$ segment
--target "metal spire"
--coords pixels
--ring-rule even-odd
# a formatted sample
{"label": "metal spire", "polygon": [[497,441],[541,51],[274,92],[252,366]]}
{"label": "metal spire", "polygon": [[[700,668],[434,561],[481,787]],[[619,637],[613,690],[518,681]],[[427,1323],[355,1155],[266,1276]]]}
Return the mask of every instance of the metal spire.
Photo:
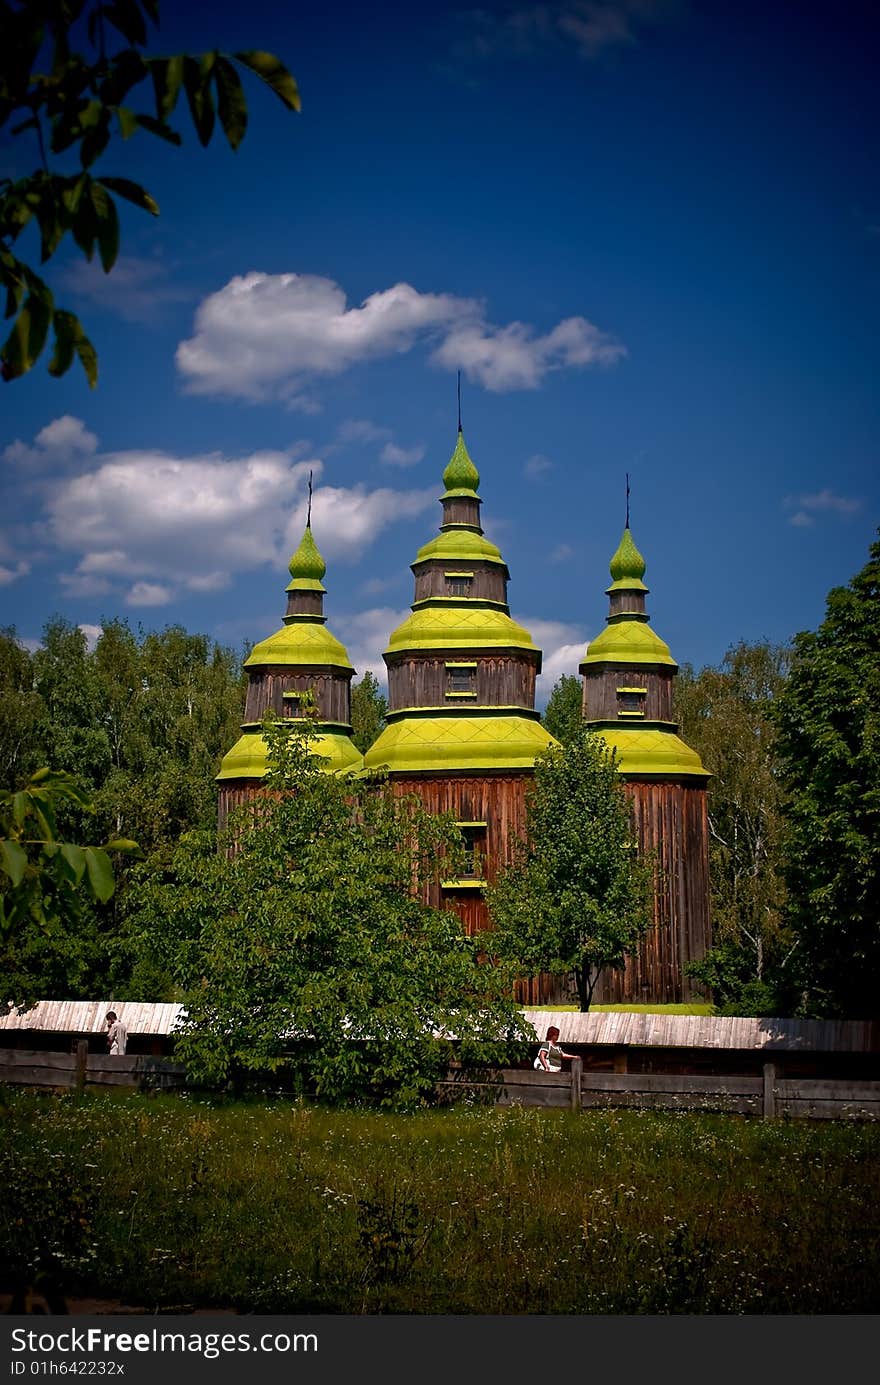
{"label": "metal spire", "polygon": [[625,472],[626,480],[626,519],[625,528],[629,530],[630,524],[630,497],[629,474]]}
{"label": "metal spire", "polygon": [[312,494],[312,470],[309,471],[308,486],[308,496],[307,523],[307,528],[310,528],[311,516]]}
{"label": "metal spire", "polygon": [[460,434],[462,430],[461,417],[461,372],[460,369],[457,373],[457,388],[458,410],[458,431]]}

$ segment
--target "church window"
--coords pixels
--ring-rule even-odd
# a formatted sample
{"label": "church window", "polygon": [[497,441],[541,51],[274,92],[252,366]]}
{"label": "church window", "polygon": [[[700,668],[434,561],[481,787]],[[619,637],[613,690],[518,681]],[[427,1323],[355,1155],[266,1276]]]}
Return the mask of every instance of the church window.
{"label": "church window", "polygon": [[473,572],[454,571],[444,573],[447,595],[455,597],[466,597],[470,595]]}
{"label": "church window", "polygon": [[645,701],[647,692],[646,688],[624,687],[616,688],[618,716],[622,718],[645,718]]}
{"label": "church window", "polygon": [[446,696],[454,698],[476,698],[476,682],[477,666],[476,662],[447,662],[445,666],[447,679],[446,686]]}

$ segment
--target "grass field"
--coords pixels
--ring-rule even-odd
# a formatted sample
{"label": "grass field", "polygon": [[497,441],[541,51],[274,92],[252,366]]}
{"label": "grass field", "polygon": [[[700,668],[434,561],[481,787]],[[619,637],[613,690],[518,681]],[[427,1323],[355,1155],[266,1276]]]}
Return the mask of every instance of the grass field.
{"label": "grass field", "polygon": [[866,1124],[762,1122],[718,1115],[462,1108],[403,1117],[266,1103],[211,1103],[182,1097],[58,1096],[12,1091],[5,1096],[0,1125],[0,1289],[54,1279],[70,1294],[93,1294],[152,1309],[183,1304],[264,1313],[867,1314],[880,1308],[880,1127]]}

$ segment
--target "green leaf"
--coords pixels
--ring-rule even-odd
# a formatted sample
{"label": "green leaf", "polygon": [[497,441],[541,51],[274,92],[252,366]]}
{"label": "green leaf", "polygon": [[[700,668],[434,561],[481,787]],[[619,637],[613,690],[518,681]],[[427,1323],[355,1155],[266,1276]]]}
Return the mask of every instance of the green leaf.
{"label": "green leaf", "polygon": [[27,856],[25,851],[18,843],[4,839],[0,843],[0,866],[9,877],[14,887],[18,887],[21,883],[27,866]]}
{"label": "green leaf", "polygon": [[53,322],[55,334],[55,345],[53,354],[48,368],[50,375],[57,378],[64,374],[72,365],[74,358],[74,341],[77,330],[82,330],[78,320],[74,315],[63,310],[57,310],[54,315]]}
{"label": "green leaf", "polygon": [[78,884],[82,877],[86,868],[85,852],[83,848],[74,844],[66,843],[61,845],[61,854],[71,870],[74,880]]}
{"label": "green leaf", "polygon": [[120,131],[123,140],[127,140],[137,129],[139,125],[138,118],[135,112],[127,107],[119,106],[116,110]]}
{"label": "green leaf", "polygon": [[167,58],[157,58],[149,60],[148,65],[153,82],[157,115],[162,122],[166,122],[176,105],[184,73],[184,55],[178,54]]}
{"label": "green leaf", "polygon": [[140,114],[136,115],[136,122],[139,127],[155,135],[176,146],[180,146],[183,142],[179,133],[165,123],[147,115]]}
{"label": "green leaf", "polygon": [[117,211],[113,200],[99,182],[93,180],[90,190],[91,203],[94,209],[101,263],[105,273],[109,273],[117,259],[119,247],[119,224]]}
{"label": "green leaf", "polygon": [[144,188],[130,180],[124,178],[105,176],[98,180],[104,187],[154,215],[159,216],[159,206]]}
{"label": "green leaf", "polygon": [[218,115],[225,134],[232,149],[237,149],[246,133],[248,116],[246,98],[238,75],[232,64],[225,58],[218,56],[214,72],[218,98]]}
{"label": "green leaf", "polygon": [[184,58],[184,84],[191,115],[200,143],[205,147],[210,141],[215,121],[215,114],[209,86],[201,67],[195,59],[188,56]]}
{"label": "green leaf", "polygon": [[83,851],[90,885],[95,898],[102,903],[106,902],[112,896],[115,886],[112,865],[108,856],[102,848],[86,847]]}
{"label": "green leaf", "polygon": [[267,83],[287,108],[297,111],[301,110],[301,101],[296,81],[287,69],[274,54],[258,50],[246,50],[235,53],[235,58]]}
{"label": "green leaf", "polygon": [[30,294],[20,312],[9,336],[0,351],[0,356],[6,368],[8,378],[17,378],[30,370],[43,348],[51,319],[51,309],[45,301]]}

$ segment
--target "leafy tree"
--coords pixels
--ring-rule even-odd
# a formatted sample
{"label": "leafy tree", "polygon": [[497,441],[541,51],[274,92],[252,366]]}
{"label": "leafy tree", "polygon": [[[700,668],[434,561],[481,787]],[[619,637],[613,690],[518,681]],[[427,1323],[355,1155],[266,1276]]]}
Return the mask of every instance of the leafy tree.
{"label": "leafy tree", "polygon": [[828,594],[825,618],[817,631],[797,634],[789,678],[773,709],[782,781],[788,793],[784,810],[788,919],[797,939],[796,955],[804,1013],[834,1017],[870,1018],[880,1015],[880,540],[872,545],[868,562],[846,587],[836,587]]}
{"label": "leafy tree", "polygon": [[710,988],[722,1014],[778,1014],[790,1011],[792,937],[784,922],[785,889],[782,874],[782,825],[783,793],[778,773],[771,708],[785,686],[790,651],[767,642],[739,643],[728,650],[720,667],[705,667],[697,674],[687,666],[681,669],[676,688],[676,713],[685,741],[696,749],[713,777],[709,782],[710,878],[714,945],[703,959],[688,964],[688,973]]}
{"label": "leafy tree", "polygon": [[351,714],[353,733],[352,738],[355,745],[362,753],[367,751],[376,740],[384,727],[388,709],[387,700],[380,691],[378,679],[368,670],[359,682],[352,685],[351,692]]}
{"label": "leafy tree", "polygon": [[136,852],[135,843],[122,839],[107,841],[101,846],[83,846],[59,839],[55,811],[63,801],[73,801],[86,813],[91,809],[72,776],[44,768],[37,771],[23,789],[0,792],[0,952],[3,958],[6,990],[2,1002],[27,1006],[43,994],[48,969],[54,980],[80,968],[82,961],[82,923],[89,925],[88,900],[104,905],[114,892],[115,880],[109,852]]}
{"label": "leafy tree", "polygon": [[573,972],[580,1010],[588,1011],[596,984],[604,968],[621,968],[650,925],[651,872],[649,862],[637,855],[630,810],[621,785],[615,755],[598,736],[583,727],[562,747],[551,747],[536,760],[534,783],[527,799],[526,839],[517,843],[513,863],[500,871],[494,885],[487,887],[486,899],[495,927],[490,944],[493,952],[515,964],[520,974]]}
{"label": "leafy tree", "polygon": [[31,654],[20,642],[14,627],[0,628],[0,783],[15,785],[23,783],[45,758],[43,751],[45,709],[41,698],[34,686],[34,674]]}
{"label": "leafy tree", "polygon": [[508,1052],[511,1038],[527,1036],[502,969],[480,963],[480,942],[463,934],[456,915],[426,907],[417,897],[420,886],[439,871],[441,854],[456,851],[457,833],[453,820],[427,815],[417,798],[397,798],[382,781],[349,780],[328,775],[311,749],[313,730],[306,721],[266,727],[270,748],[269,795],[236,819],[222,852],[203,834],[183,839],[162,873],[141,869],[134,917],[145,971],[167,968],[176,982],[189,1019],[177,1047],[195,1073],[215,1082],[241,1070],[289,1069],[305,1091],[331,1101],[369,1101],[405,1108],[426,1100],[449,1060],[451,1033],[459,1056],[495,1061]]}
{"label": "leafy tree", "polygon": [[[34,134],[40,166],[22,179],[0,178],[0,287],[6,291],[6,318],[16,318],[0,353],[2,377],[8,381],[29,371],[43,350],[51,327],[55,345],[48,372],[60,377],[78,357],[92,386],[97,383],[97,356],[79,320],[72,312],[56,307],[50,287],[18,252],[18,239],[29,226],[39,230],[41,264],[52,258],[68,233],[89,262],[97,251],[104,272],[111,272],[119,251],[117,196],[156,216],[160,208],[148,192],[129,178],[91,171],[117,134],[124,140],[142,131],[179,146],[182,138],[170,122],[183,92],[199,142],[208,146],[218,121],[233,151],[239,147],[247,129],[247,102],[236,65],[260,76],[289,110],[300,110],[299,93],[294,79],[275,55],[254,49],[227,55],[215,50],[198,55],[145,56],[149,25],[159,26],[159,0],[0,0],[0,130],[9,125],[11,135]],[[61,156],[67,171],[50,168],[48,156]],[[73,151],[79,166],[62,157]],[[83,41],[85,52],[72,46]]]}
{"label": "leafy tree", "polygon": [[583,695],[581,679],[575,676],[563,674],[551,690],[542,720],[550,734],[563,744],[577,738],[583,724],[582,699]]}

